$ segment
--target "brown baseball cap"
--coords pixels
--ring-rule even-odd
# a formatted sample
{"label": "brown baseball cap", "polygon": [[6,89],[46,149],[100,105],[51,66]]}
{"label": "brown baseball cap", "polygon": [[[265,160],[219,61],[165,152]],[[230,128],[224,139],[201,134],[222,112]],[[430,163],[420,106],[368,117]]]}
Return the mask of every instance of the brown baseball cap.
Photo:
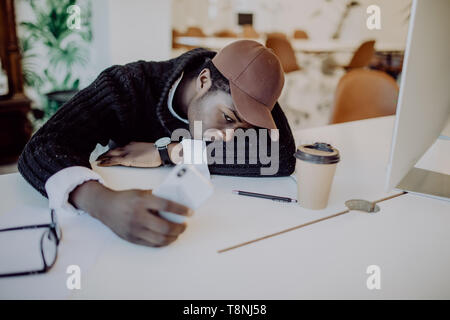
{"label": "brown baseball cap", "polygon": [[212,60],[215,67],[228,79],[232,98],[238,113],[244,120],[253,125],[264,128],[271,129],[277,128],[272,116],[271,112],[275,104],[281,93],[284,83],[284,73],[280,62],[276,55],[270,50],[258,42],[250,40],[240,40],[232,43],[220,50]]}

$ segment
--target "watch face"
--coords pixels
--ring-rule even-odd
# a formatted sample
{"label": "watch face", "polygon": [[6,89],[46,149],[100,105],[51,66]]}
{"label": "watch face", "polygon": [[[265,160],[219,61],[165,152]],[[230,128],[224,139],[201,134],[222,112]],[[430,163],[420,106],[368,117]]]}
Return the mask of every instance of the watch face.
{"label": "watch face", "polygon": [[155,142],[155,146],[158,148],[162,148],[166,147],[171,143],[171,139],[168,137],[164,137],[159,139]]}

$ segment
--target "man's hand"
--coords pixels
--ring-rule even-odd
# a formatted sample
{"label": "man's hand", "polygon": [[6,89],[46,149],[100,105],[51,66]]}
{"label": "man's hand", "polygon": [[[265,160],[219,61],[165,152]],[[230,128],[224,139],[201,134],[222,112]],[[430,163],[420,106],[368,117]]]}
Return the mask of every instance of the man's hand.
{"label": "man's hand", "polygon": [[155,147],[153,143],[139,142],[130,142],[128,145],[110,150],[100,156],[95,160],[100,162],[98,162],[98,166],[104,166],[104,167],[117,165],[137,167],[159,167],[162,163],[158,150]]}
{"label": "man's hand", "polygon": [[[102,166],[105,167],[118,165],[134,167],[159,167],[162,163],[159,152],[154,145],[154,143],[140,142],[130,142],[128,145],[110,150],[97,158],[98,166]],[[174,163],[178,162],[177,156],[173,156],[182,148],[178,143],[171,143],[168,147],[169,156]],[[176,149],[178,145],[181,148]]]}
{"label": "man's hand", "polygon": [[194,211],[182,205],[153,195],[151,190],[136,190],[114,191],[105,187],[96,181],[88,181],[77,187],[70,195],[70,200],[73,205],[87,212],[101,221],[119,236],[126,240],[137,244],[155,247],[165,246],[176,240],[179,235],[186,229],[186,224],[178,224],[170,222],[159,216],[158,211],[166,211],[185,216],[191,216]]}

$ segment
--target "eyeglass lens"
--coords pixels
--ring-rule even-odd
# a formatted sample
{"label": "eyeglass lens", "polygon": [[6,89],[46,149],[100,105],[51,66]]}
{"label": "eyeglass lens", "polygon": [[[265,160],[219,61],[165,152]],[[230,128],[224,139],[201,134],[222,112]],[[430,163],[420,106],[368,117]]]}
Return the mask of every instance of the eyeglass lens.
{"label": "eyeglass lens", "polygon": [[55,229],[58,242],[61,240],[62,234],[61,229],[58,223],[57,216],[54,210],[51,210],[51,216],[52,222],[55,226]]}
{"label": "eyeglass lens", "polygon": [[57,254],[57,240],[54,234],[54,233],[49,230],[46,230],[42,236],[41,241],[42,254],[45,264],[47,268],[51,267],[55,262]]}

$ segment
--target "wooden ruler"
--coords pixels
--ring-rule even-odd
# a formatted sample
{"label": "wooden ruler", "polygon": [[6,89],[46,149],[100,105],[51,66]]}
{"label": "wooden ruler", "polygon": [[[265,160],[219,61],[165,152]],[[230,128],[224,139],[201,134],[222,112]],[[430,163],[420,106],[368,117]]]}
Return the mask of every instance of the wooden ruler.
{"label": "wooden ruler", "polygon": [[[343,211],[342,211],[332,215],[328,216],[315,220],[299,225],[274,233],[261,237],[245,242],[229,247],[224,249],[218,250],[218,253],[222,253],[228,251],[257,242],[263,240],[276,236],[311,225],[326,220],[340,216],[347,213],[352,211],[348,209]],[[402,192],[371,202],[374,204],[384,201],[406,194],[408,192]]]}

